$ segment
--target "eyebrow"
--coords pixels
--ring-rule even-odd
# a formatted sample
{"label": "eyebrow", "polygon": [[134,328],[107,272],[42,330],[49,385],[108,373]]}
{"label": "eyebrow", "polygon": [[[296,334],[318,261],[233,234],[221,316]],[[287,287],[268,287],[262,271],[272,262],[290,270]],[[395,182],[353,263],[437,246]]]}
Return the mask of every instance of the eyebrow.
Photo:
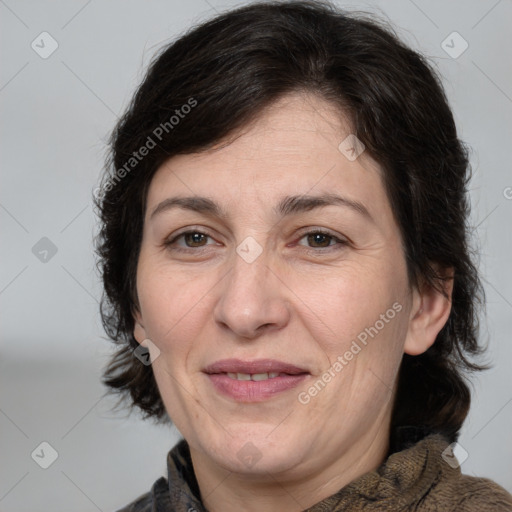
{"label": "eyebrow", "polygon": [[[277,205],[273,210],[280,217],[296,214],[327,206],[342,206],[350,209],[372,221],[373,219],[367,208],[361,202],[334,194],[324,194],[320,195],[303,195],[287,196],[281,199]],[[217,203],[210,198],[198,196],[192,196],[188,197],[174,197],[168,198],[158,204],[152,212],[149,218],[153,218],[159,214],[177,208],[188,210],[207,215],[216,217],[225,220],[229,217],[226,211]]]}

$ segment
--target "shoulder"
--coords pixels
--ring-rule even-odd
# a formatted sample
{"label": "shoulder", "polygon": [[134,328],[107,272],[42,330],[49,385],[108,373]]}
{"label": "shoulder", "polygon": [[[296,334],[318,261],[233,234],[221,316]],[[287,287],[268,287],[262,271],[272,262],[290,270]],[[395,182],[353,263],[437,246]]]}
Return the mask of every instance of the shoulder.
{"label": "shoulder", "polygon": [[141,496],[131,503],[122,508],[117,510],[117,512],[151,512],[153,505],[153,499],[150,492],[149,492]]}
{"label": "shoulder", "polygon": [[124,507],[115,512],[152,512],[155,508],[156,503],[160,503],[168,497],[168,484],[166,479],[163,477],[156,481],[150,491],[140,496],[132,502]]}
{"label": "shoulder", "polygon": [[499,485],[491,480],[462,474],[459,464],[450,464],[453,454],[450,443],[443,435],[432,434],[391,455],[386,462],[379,470],[382,488],[387,492],[388,487],[392,483],[398,510],[416,510],[454,512],[512,512],[512,495]]}
{"label": "shoulder", "polygon": [[453,501],[453,511],[482,512],[493,511],[508,512],[512,512],[512,495],[498,484],[489,479],[470,476],[459,473],[445,479],[444,483],[440,483],[438,493],[439,497],[445,501]]}

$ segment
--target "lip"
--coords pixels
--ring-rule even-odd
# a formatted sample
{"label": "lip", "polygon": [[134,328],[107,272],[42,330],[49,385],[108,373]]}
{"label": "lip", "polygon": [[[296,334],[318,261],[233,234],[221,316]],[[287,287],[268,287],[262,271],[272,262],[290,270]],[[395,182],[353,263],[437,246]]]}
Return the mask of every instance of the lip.
{"label": "lip", "polygon": [[[224,359],[205,367],[204,372],[218,392],[239,402],[260,402],[267,400],[280,393],[294,388],[308,376],[309,372],[305,369],[289,363],[270,359],[262,359],[250,361],[245,361],[237,359]],[[250,374],[269,373],[271,372],[282,374],[276,377],[260,381],[245,381],[233,379],[226,373],[241,373]]]}
{"label": "lip", "polygon": [[206,367],[204,372],[208,374],[231,373],[244,373],[251,374],[275,372],[282,373],[286,373],[290,375],[296,375],[305,373],[309,373],[306,369],[287,363],[278,360],[268,359],[260,359],[249,361],[245,361],[238,359],[223,359],[225,360],[220,360]]}

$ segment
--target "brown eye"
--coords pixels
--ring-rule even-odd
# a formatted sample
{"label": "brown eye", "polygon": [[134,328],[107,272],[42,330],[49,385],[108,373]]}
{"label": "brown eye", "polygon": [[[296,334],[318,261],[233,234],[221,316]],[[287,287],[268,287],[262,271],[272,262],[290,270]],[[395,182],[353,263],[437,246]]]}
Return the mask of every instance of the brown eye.
{"label": "brown eye", "polygon": [[327,235],[323,233],[313,233],[315,234],[311,234],[307,235],[308,243],[314,246],[319,247],[327,247],[331,244],[330,243],[334,237]]}
{"label": "brown eye", "polygon": [[203,242],[206,242],[208,236],[203,233],[197,232],[188,232],[181,235],[185,242],[188,247],[199,247],[205,245]]}
{"label": "brown eye", "polygon": [[306,243],[299,242],[299,245],[305,245],[309,248],[315,249],[340,248],[346,245],[348,243],[346,241],[341,239],[330,233],[322,231],[317,230],[306,233],[302,236],[301,240],[306,240]]}
{"label": "brown eye", "polygon": [[208,242],[208,240],[214,240],[208,235],[200,231],[194,231],[190,230],[190,231],[183,232],[176,236],[172,239],[165,242],[165,246],[171,250],[182,251],[192,250],[196,248],[203,248],[213,244]]}

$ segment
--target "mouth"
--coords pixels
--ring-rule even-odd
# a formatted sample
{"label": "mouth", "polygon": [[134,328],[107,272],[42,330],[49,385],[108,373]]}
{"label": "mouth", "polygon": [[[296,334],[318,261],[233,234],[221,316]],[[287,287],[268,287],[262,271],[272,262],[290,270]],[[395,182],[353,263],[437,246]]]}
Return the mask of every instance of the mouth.
{"label": "mouth", "polygon": [[307,370],[292,364],[276,360],[264,359],[249,361],[244,361],[236,359],[225,359],[207,366],[204,371],[216,391],[238,402],[260,402],[271,398],[276,395],[295,387],[310,374]]}
{"label": "mouth", "polygon": [[248,380],[257,381],[261,381],[276,378],[280,376],[288,376],[288,374],[284,373],[275,372],[250,374],[246,373],[233,373],[229,372],[225,374],[230,378],[235,380],[244,381],[250,381]]}

